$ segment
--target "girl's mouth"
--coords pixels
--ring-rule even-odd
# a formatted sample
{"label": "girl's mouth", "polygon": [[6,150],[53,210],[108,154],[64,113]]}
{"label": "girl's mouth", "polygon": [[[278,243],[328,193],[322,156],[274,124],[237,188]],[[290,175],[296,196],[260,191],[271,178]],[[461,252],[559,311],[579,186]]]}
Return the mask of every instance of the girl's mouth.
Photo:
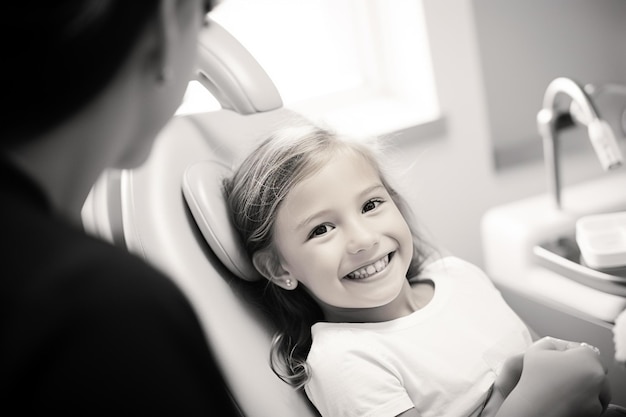
{"label": "girl's mouth", "polygon": [[395,252],[391,252],[380,259],[368,265],[362,267],[348,274],[344,277],[345,279],[358,280],[367,278],[386,269],[393,256]]}

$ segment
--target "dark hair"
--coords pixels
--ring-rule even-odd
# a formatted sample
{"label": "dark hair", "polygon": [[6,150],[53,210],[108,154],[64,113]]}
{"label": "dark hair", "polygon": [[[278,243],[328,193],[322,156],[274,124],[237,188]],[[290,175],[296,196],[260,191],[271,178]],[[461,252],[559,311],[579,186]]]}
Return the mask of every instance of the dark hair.
{"label": "dark hair", "polygon": [[3,47],[2,81],[10,86],[2,95],[5,111],[10,111],[9,116],[4,118],[0,130],[2,147],[28,139],[63,122],[96,96],[111,80],[131,50],[147,22],[156,17],[160,4],[160,0],[42,0],[25,2],[15,1],[4,2],[0,7],[4,21],[1,27]]}
{"label": "dark hair", "polygon": [[[277,213],[282,202],[293,187],[319,170],[336,152],[348,152],[362,156],[376,168],[387,191],[407,222],[413,238],[413,256],[407,272],[407,278],[414,277],[420,273],[424,263],[432,249],[419,235],[413,225],[412,213],[405,201],[392,187],[379,162],[380,152],[371,146],[377,145],[338,135],[331,131],[304,122],[277,130],[247,157],[231,177],[224,181],[224,191],[234,224],[249,256],[260,250],[270,248],[275,253],[273,245],[273,228]],[[323,312],[318,304],[301,284],[289,292],[265,279],[244,287],[255,290],[256,303],[261,305],[277,329],[272,345],[270,362],[273,370],[283,380],[298,388],[302,387],[308,380],[309,373],[306,361],[312,342],[311,326],[317,322],[324,320]]]}

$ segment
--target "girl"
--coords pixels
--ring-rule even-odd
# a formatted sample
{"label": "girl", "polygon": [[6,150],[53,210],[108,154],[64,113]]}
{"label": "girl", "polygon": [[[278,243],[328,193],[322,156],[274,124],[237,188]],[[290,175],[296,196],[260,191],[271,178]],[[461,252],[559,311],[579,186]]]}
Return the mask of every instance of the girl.
{"label": "girl", "polygon": [[[474,416],[484,414],[514,416],[547,415],[599,415],[607,403],[604,372],[594,352],[579,345],[547,338],[532,346],[528,329],[507,305],[481,270],[457,258],[440,256],[420,238],[413,227],[407,205],[391,185],[376,159],[377,152],[362,142],[351,141],[315,126],[304,124],[277,131],[246,158],[232,178],[225,181],[225,192],[236,226],[256,269],[267,279],[260,298],[277,327],[270,364],[277,374],[295,387],[303,389],[323,416],[438,416]],[[567,410],[554,407],[545,390],[568,385],[563,392],[579,392],[586,383],[585,395],[565,399]],[[588,365],[585,370],[569,371],[574,360]],[[542,376],[543,366],[554,370]]]}

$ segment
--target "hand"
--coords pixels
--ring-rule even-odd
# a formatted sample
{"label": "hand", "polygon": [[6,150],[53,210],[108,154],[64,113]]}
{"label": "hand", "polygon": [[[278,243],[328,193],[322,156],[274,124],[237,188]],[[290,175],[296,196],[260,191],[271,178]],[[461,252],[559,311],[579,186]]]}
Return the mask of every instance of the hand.
{"label": "hand", "polygon": [[575,417],[599,416],[606,408],[610,400],[610,390],[605,368],[600,361],[599,352],[590,345],[550,338],[544,338],[531,345],[524,356],[522,373],[518,384],[513,391],[518,391],[528,402],[534,403],[534,407],[546,407],[540,414],[545,416],[549,415]]}
{"label": "hand", "polygon": [[[494,383],[494,392],[500,394],[502,398],[506,398],[516,386],[520,379],[522,373],[523,367],[524,354],[519,354],[511,357],[506,360],[501,370]],[[562,351],[582,346],[584,344],[553,338],[549,336],[538,341],[533,344],[533,349],[558,350]],[[590,344],[586,346],[591,348]]]}

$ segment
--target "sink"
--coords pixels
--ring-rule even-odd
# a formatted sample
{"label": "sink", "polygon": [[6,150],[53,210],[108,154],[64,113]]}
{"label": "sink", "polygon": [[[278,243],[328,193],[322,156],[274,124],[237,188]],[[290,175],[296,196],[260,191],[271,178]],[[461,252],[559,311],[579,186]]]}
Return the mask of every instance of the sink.
{"label": "sink", "polygon": [[578,249],[573,239],[577,220],[586,215],[614,212],[626,210],[626,173],[622,170],[567,187],[562,190],[563,207],[557,208],[550,193],[545,193],[491,208],[483,215],[481,228],[484,262],[484,268],[496,285],[505,286],[526,295],[542,297],[610,323],[626,306],[626,285],[623,270],[599,271],[591,269],[581,263]]}
{"label": "sink", "polygon": [[537,264],[545,267],[565,277],[592,288],[608,293],[626,297],[626,267],[609,268],[600,270],[588,267],[581,258],[581,253],[578,245],[575,239],[575,234],[560,237],[542,242],[533,248],[533,253],[536,257]]}

